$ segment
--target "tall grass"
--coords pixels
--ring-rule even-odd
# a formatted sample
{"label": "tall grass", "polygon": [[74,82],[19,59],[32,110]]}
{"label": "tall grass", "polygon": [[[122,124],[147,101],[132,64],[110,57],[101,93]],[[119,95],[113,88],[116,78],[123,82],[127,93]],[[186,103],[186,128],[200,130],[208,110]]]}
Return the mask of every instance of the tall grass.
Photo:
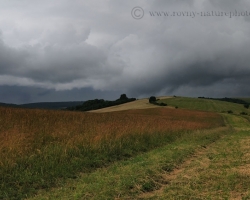
{"label": "tall grass", "polygon": [[158,146],[172,142],[193,130],[217,127],[223,124],[222,118],[216,114],[206,112],[168,109],[161,108],[144,110],[134,110],[111,113],[82,113],[59,111],[33,110],[6,108],[0,108],[0,199],[20,199],[35,193],[39,189],[57,186],[66,178],[75,178],[78,172],[88,172],[100,167],[106,166],[111,162],[132,156],[141,152],[147,151]]}

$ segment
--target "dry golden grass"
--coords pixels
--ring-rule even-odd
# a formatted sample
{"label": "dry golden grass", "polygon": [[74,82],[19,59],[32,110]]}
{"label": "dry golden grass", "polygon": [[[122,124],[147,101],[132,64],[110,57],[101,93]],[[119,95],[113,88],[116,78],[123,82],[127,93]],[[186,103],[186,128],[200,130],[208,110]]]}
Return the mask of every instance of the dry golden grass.
{"label": "dry golden grass", "polygon": [[34,194],[36,189],[49,188],[55,186],[57,182],[60,182],[60,178],[69,178],[81,171],[87,172],[97,168],[105,166],[114,161],[133,156],[141,152],[144,152],[163,145],[168,144],[190,134],[194,130],[218,127],[223,124],[223,120],[221,116],[215,113],[199,111],[194,111],[178,109],[168,109],[160,107],[148,109],[128,110],[105,113],[39,110],[0,107],[0,176],[4,183],[0,185],[0,199],[22,199],[28,194]]}
{"label": "dry golden grass", "polygon": [[[141,99],[131,102],[115,106],[105,108],[96,110],[90,111],[89,112],[97,113],[110,112],[126,110],[135,109],[143,109],[156,108],[160,106],[150,104],[148,98],[144,98],[146,99]],[[161,100],[169,98],[173,98],[172,97],[160,96],[162,97],[157,97],[157,99],[161,99]],[[173,107],[169,107],[167,108],[171,108]]]}
{"label": "dry golden grass", "polygon": [[58,143],[63,144],[67,147],[73,147],[80,144],[93,146],[105,140],[110,140],[114,141],[122,137],[126,137],[131,134],[140,134],[160,132],[174,132],[184,130],[204,129],[217,126],[221,123],[220,116],[214,113],[195,111],[159,108],[143,110],[130,110],[111,113],[84,113],[64,111],[34,110],[11,108],[6,108],[0,107],[0,114],[0,164],[5,160],[9,162],[14,162],[14,159],[32,151],[39,151],[46,143]]}

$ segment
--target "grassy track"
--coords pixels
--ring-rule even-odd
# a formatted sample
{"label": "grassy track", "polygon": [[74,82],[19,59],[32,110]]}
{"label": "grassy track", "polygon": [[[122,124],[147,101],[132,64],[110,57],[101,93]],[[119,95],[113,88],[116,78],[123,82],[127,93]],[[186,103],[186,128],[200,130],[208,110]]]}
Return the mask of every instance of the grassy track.
{"label": "grassy track", "polygon": [[[236,122],[237,130],[231,134],[226,135],[223,139],[219,140],[208,148],[203,154],[194,159],[186,165],[180,173],[168,184],[164,186],[163,190],[159,193],[154,192],[145,196],[151,199],[250,199],[250,132],[249,130],[250,126],[249,121],[247,124],[244,118],[236,116],[227,116],[230,121]],[[242,129],[239,129],[240,125]]]}

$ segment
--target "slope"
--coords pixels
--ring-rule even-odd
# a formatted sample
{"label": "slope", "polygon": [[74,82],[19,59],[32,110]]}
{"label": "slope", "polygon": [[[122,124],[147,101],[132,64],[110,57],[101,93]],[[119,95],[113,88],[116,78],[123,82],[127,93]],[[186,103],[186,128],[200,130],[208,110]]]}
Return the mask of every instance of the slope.
{"label": "slope", "polygon": [[[148,98],[144,98],[146,99],[141,99],[131,102],[120,105],[110,107],[96,110],[90,111],[88,112],[99,113],[110,112],[126,110],[137,109],[141,109],[156,108],[160,106],[154,105],[149,103]],[[160,96],[162,97],[156,97],[161,100],[171,98],[173,97]]]}

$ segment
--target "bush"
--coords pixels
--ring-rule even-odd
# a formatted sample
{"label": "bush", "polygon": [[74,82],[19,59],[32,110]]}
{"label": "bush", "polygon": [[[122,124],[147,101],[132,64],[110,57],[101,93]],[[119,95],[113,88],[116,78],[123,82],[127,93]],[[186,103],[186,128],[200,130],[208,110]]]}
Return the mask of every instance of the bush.
{"label": "bush", "polygon": [[156,102],[156,97],[155,96],[151,96],[149,99],[149,103],[153,103]]}
{"label": "bush", "polygon": [[175,106],[176,109],[178,109],[178,106]]}
{"label": "bush", "polygon": [[239,113],[242,115],[248,115],[248,113],[244,112]]}
{"label": "bush", "polygon": [[249,104],[244,104],[244,106],[247,110],[249,108]]}
{"label": "bush", "polygon": [[226,111],[230,114],[232,114],[234,112],[231,110]]}

